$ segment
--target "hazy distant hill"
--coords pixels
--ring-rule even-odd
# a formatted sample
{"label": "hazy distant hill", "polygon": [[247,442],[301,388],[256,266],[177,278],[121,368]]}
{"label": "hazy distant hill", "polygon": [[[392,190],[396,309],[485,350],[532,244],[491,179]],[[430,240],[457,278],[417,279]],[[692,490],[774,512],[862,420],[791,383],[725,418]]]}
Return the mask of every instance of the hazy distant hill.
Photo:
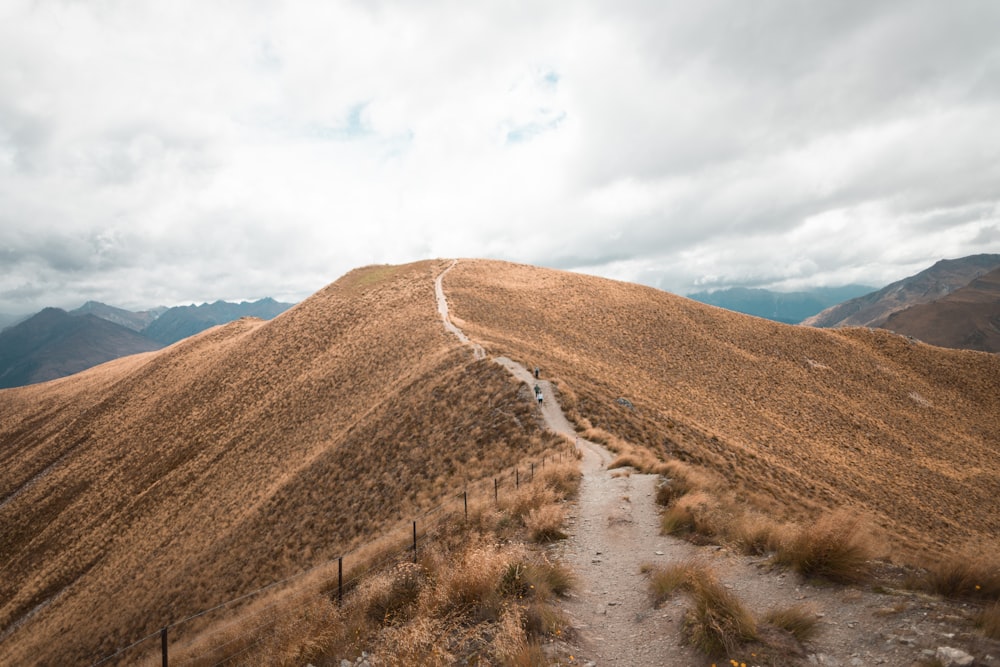
{"label": "hazy distant hill", "polygon": [[17,315],[5,313],[0,313],[0,331],[27,318],[22,315]]}
{"label": "hazy distant hill", "polygon": [[858,285],[850,285],[841,287],[816,288],[811,290],[798,292],[777,292],[769,290],[736,287],[712,292],[701,292],[689,294],[688,298],[704,303],[751,315],[789,324],[796,324],[809,317],[815,315],[824,309],[852,298],[872,292],[875,288]]}
{"label": "hazy distant hill", "polygon": [[[367,267],[350,273],[274,320],[238,320],[154,353],[124,358],[56,382],[0,391],[0,630],[7,664],[86,664],[172,622],[335,557],[440,500],[545,446],[533,400],[497,363],[478,360],[441,326],[432,283],[449,262],[431,261],[396,267]],[[580,427],[595,426],[665,459],[676,458],[710,469],[728,489],[776,520],[810,521],[829,508],[850,507],[872,517],[887,551],[902,560],[992,541],[1000,531],[1000,356],[923,345],[882,330],[791,327],[727,311],[646,287],[564,272],[493,261],[462,260],[442,280],[453,319],[491,355],[506,354],[554,380],[568,414]]]}
{"label": "hazy distant hill", "polygon": [[0,333],[0,389],[45,381],[69,375],[122,356],[159,349],[161,345],[122,326],[91,315],[73,316],[60,309],[48,308],[22,322]]}
{"label": "hazy distant hill", "polygon": [[140,333],[161,314],[168,309],[163,307],[136,312],[126,310],[95,301],[89,301],[82,306],[69,312],[70,315],[81,315],[90,314],[100,318],[120,325]]}
{"label": "hazy distant hill", "polygon": [[880,326],[893,313],[918,304],[930,302],[945,296],[1000,266],[1000,254],[980,254],[959,259],[939,261],[929,268],[915,275],[893,283],[882,289],[867,295],[856,298],[832,307],[802,322],[801,324],[818,327],[859,326]]}
{"label": "hazy distant hill", "polygon": [[228,323],[243,317],[254,317],[266,320],[270,320],[294,305],[278,302],[271,298],[265,298],[254,302],[229,303],[221,300],[210,304],[183,306],[168,309],[160,315],[142,331],[143,335],[163,344],[168,345],[218,325]]}
{"label": "hazy distant hill", "polygon": [[920,304],[892,314],[882,326],[887,329],[917,338],[925,342],[950,348],[969,349],[990,352],[1000,352],[1000,269],[995,269],[946,296],[926,304]]}

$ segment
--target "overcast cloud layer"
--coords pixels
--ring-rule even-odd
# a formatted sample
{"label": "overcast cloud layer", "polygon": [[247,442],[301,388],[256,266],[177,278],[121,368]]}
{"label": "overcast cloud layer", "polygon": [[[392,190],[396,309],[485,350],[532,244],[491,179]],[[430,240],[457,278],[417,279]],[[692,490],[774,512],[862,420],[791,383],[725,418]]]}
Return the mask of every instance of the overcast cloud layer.
{"label": "overcast cloud layer", "polygon": [[74,308],[90,298],[129,308],[265,296],[299,301],[356,266],[440,257],[491,257],[605,275],[679,292],[738,285],[788,289],[859,282],[879,286],[923,269],[938,259],[1000,250],[1000,3],[991,1],[681,2],[337,2],[66,0],[3,0],[0,11],[0,312],[31,312],[49,304]]}

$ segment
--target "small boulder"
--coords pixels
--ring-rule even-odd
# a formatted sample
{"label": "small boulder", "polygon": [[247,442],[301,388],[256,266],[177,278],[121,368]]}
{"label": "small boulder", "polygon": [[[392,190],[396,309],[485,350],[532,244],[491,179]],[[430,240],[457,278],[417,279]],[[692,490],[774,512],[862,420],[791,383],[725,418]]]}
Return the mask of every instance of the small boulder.
{"label": "small boulder", "polygon": [[938,647],[936,653],[936,658],[946,667],[968,667],[974,664],[974,657],[966,652],[956,648],[948,647]]}

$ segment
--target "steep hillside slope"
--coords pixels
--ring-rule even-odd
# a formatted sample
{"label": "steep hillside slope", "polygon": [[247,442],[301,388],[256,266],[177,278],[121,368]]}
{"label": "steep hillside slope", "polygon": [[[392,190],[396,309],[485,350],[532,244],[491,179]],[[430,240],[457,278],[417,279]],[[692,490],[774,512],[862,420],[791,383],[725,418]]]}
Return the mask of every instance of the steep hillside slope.
{"label": "steep hillside slope", "polygon": [[462,488],[465,479],[490,475],[544,446],[531,406],[500,366],[473,358],[440,324],[432,280],[445,264],[425,261],[416,265],[357,269],[271,322],[243,319],[150,354],[121,359],[59,381],[0,392],[0,642],[0,665],[85,664],[166,624],[344,553],[412,512]]}
{"label": "steep hillside slope", "polygon": [[125,327],[89,314],[76,316],[55,308],[47,308],[27,320],[0,332],[0,388],[7,388],[51,380],[69,375],[119,357],[159,349],[161,345]]}
{"label": "steep hillside slope", "polygon": [[444,278],[453,320],[491,352],[505,352],[567,388],[562,400],[588,422],[655,452],[712,467],[747,498],[779,517],[807,519],[830,507],[854,507],[875,518],[896,557],[904,560],[921,550],[954,551],[968,543],[994,540],[1000,531],[1000,363],[998,356],[932,347],[887,332],[862,329],[826,330],[783,325],[724,311],[649,288],[561,272],[491,261],[462,261]]}
{"label": "steep hillside slope", "polygon": [[918,304],[927,303],[943,297],[1000,266],[1000,254],[981,254],[953,260],[942,260],[927,269],[870,294],[853,299],[827,309],[803,321],[803,325],[819,327],[858,326],[880,326],[893,313]]}
{"label": "steep hillside slope", "polygon": [[1000,269],[996,269],[945,297],[932,302],[911,307],[891,315],[882,327],[901,334],[915,337],[930,344],[952,348],[978,350],[988,352],[1000,352]]}

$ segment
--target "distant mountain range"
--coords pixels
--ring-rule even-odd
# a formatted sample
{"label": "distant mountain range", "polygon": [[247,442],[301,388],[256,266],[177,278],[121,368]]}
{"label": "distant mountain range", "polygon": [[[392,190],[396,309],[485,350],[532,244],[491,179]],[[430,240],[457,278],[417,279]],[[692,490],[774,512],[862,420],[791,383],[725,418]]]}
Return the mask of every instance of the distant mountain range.
{"label": "distant mountain range", "polygon": [[930,344],[945,347],[978,350],[988,352],[1000,352],[1000,267],[974,280],[966,286],[930,303],[915,305],[890,315],[881,328],[912,336]]}
{"label": "distant mountain range", "polygon": [[929,268],[905,279],[893,283],[879,290],[829,308],[803,321],[804,325],[819,327],[863,326],[880,327],[894,313],[919,304],[929,303],[948,295],[1000,266],[1000,254],[980,254],[959,259],[941,260]]}
{"label": "distant mountain range", "polygon": [[732,288],[710,292],[700,292],[687,295],[690,299],[734,311],[788,324],[796,324],[836,304],[875,291],[874,287],[858,285],[850,285],[842,287],[818,288],[806,291],[792,292],[778,292],[764,289]]}
{"label": "distant mountain range", "polygon": [[95,301],[89,301],[82,306],[70,312],[71,315],[80,315],[91,314],[102,319],[115,323],[137,332],[141,332],[161,315],[170,309],[166,307],[160,307],[144,311],[134,312],[111,306]]}
{"label": "distant mountain range", "polygon": [[92,314],[72,315],[58,308],[47,308],[28,319],[0,333],[0,389],[46,381],[70,375],[122,356],[160,349],[162,345],[118,324],[100,318]]}
{"label": "distant mountain range", "polygon": [[64,377],[119,357],[158,349],[217,325],[224,324],[247,316],[270,320],[293,305],[267,298],[254,302],[232,303],[221,301],[209,304],[154,309],[138,312],[129,311],[93,301],[69,312],[56,308],[48,308],[0,332],[0,388],[10,388]]}
{"label": "distant mountain range", "polygon": [[147,337],[164,345],[168,345],[215,326],[233,321],[243,317],[254,317],[265,320],[272,319],[289,308],[292,304],[278,302],[270,298],[266,298],[253,302],[234,303],[219,301],[209,304],[182,306],[168,309],[150,323],[141,333]]}

